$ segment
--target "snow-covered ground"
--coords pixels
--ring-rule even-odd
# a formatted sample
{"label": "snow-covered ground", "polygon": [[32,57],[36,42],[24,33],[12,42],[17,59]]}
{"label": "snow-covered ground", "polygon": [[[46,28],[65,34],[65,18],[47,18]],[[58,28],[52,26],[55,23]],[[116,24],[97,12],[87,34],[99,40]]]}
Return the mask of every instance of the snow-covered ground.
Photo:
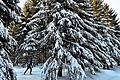
{"label": "snow-covered ground", "polygon": [[[84,80],[120,80],[120,67],[116,68],[115,68],[111,70],[101,70],[101,72],[97,72],[96,75],[86,74],[89,76]],[[26,75],[23,74],[26,68],[16,67],[14,67],[15,70],[17,74],[17,79],[20,80],[40,80],[40,68],[38,67],[34,67],[33,70],[32,75],[29,75],[29,70],[26,74]],[[60,80],[67,80],[67,78],[65,77],[61,78],[58,79]]]}
{"label": "snow-covered ground", "polygon": [[34,67],[32,73],[32,75],[29,74],[29,69],[28,72],[27,71],[25,75],[24,76],[24,72],[26,68],[16,67],[13,68],[15,69],[17,76],[17,80],[40,80],[40,68],[38,67]]}
{"label": "snow-covered ground", "polygon": [[115,68],[110,70],[101,70],[101,72],[97,72],[96,75],[90,75],[89,73],[89,77],[88,77],[84,80],[120,80],[120,67]]}

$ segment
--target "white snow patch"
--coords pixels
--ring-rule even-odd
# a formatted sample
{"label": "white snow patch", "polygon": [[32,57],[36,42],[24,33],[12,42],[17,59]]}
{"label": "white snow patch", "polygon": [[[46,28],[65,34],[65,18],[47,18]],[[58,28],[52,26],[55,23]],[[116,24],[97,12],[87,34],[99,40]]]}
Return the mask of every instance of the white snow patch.
{"label": "white snow patch", "polygon": [[[116,67],[118,68],[115,68],[111,70],[101,70],[101,72],[97,72],[96,75],[94,75],[87,73],[87,78],[84,79],[87,80],[120,80],[120,67]],[[23,74],[26,68],[16,67],[13,68],[15,69],[17,76],[17,80],[41,80],[40,77],[41,70],[40,67],[34,67],[32,73],[32,75],[29,75],[29,70],[26,74],[26,75]],[[64,76],[64,77],[57,79],[60,80],[66,80],[67,78],[67,76]]]}
{"label": "white snow patch", "polygon": [[40,77],[41,79],[40,74],[41,71],[39,67],[33,67],[32,75],[29,74],[29,69],[28,71],[24,76],[24,70],[25,72],[26,68],[16,67],[14,67],[14,69],[16,72],[17,76],[17,80],[41,80]]}
{"label": "white snow patch", "polygon": [[93,75],[89,74],[89,76],[84,80],[120,80],[120,67],[110,70],[100,70],[102,71],[98,73],[97,71],[96,75]]}

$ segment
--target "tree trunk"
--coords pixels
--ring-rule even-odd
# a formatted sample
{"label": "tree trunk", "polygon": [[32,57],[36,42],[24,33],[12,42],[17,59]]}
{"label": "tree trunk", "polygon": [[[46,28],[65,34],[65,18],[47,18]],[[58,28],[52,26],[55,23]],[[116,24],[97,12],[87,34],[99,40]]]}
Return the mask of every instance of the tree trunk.
{"label": "tree trunk", "polygon": [[61,77],[62,77],[62,66],[60,66],[58,72],[58,76]]}

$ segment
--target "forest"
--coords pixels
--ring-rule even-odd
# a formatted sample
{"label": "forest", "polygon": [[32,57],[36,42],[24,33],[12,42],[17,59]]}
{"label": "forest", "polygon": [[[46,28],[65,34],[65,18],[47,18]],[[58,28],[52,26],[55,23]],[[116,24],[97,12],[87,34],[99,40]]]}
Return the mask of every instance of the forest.
{"label": "forest", "polygon": [[110,8],[108,4],[107,4],[102,0],[26,0],[24,7],[22,8],[18,6],[19,0],[0,0],[0,80],[17,80],[17,76],[15,71],[14,66],[26,67],[26,63],[31,57],[33,66],[41,66],[40,72],[39,77],[40,75],[40,80],[59,80],[58,77],[62,77],[64,75],[64,71],[66,71],[68,76],[69,80],[83,80],[87,77],[86,73],[90,72],[90,74],[94,75],[102,69],[108,70],[117,66],[120,66],[120,27],[119,25],[120,21],[117,14],[114,9]]}

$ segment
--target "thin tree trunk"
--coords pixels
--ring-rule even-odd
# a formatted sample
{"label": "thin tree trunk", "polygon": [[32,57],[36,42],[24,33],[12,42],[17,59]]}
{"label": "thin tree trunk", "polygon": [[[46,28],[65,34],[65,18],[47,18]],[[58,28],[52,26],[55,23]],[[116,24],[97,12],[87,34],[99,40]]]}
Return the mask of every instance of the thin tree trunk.
{"label": "thin tree trunk", "polygon": [[62,77],[62,66],[60,66],[58,72],[58,76],[61,77]]}

